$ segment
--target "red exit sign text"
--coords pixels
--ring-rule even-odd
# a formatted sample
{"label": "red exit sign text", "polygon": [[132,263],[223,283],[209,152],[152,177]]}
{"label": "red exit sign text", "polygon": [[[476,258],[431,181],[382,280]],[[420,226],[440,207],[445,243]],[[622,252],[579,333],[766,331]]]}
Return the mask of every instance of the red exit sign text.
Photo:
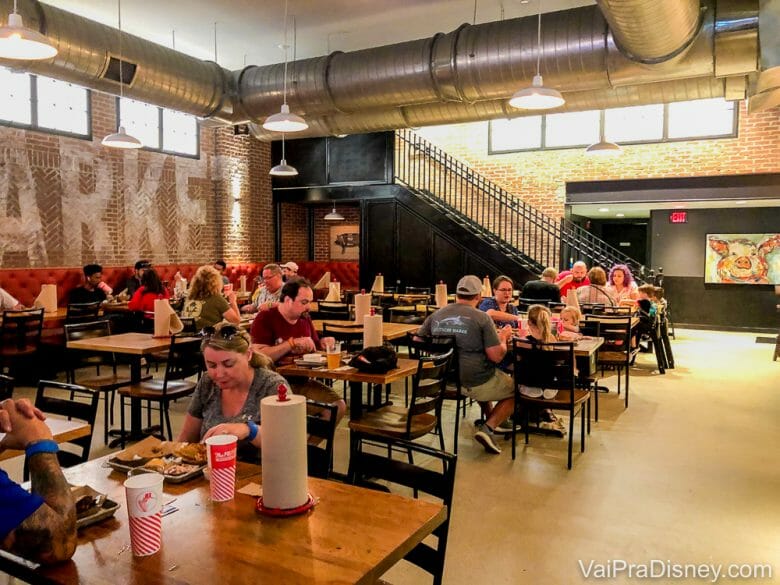
{"label": "red exit sign text", "polygon": [[669,213],[669,222],[675,224],[683,223],[687,223],[687,211],[673,211]]}

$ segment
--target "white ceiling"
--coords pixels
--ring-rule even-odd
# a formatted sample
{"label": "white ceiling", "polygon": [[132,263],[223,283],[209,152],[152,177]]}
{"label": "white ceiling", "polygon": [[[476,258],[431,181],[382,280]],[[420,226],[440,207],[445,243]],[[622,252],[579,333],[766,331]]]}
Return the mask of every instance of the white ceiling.
{"label": "white ceiling", "polygon": [[[537,13],[540,0],[289,0],[289,47],[292,60],[293,33],[293,15],[297,30],[297,58],[306,58],[327,54],[328,50],[348,51],[428,37],[438,32],[450,32],[465,22],[472,22],[476,3],[476,23],[487,22],[518,17]],[[217,63],[231,70],[243,67],[244,63],[262,65],[283,61],[284,0],[125,0],[122,4],[122,28],[127,32],[166,46],[172,46],[174,30],[177,50],[202,59],[214,60],[214,22],[216,22]],[[117,0],[45,0],[45,3],[111,26],[117,27]],[[596,3],[592,0],[541,0],[543,13]]]}
{"label": "white ceiling", "polygon": [[571,212],[575,215],[601,220],[614,219],[649,218],[651,210],[661,209],[676,210],[707,208],[728,208],[737,209],[749,207],[780,207],[780,199],[754,199],[752,200],[723,200],[689,201],[683,202],[677,201],[659,202],[625,203],[577,204],[571,206]]}

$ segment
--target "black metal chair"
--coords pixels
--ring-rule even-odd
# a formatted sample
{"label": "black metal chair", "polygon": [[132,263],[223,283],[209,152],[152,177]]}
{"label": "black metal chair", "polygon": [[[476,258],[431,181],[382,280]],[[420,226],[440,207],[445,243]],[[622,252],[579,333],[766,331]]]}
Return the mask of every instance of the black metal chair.
{"label": "black metal chair", "polygon": [[343,348],[350,352],[359,351],[363,348],[363,339],[364,331],[363,324],[358,323],[346,325],[330,323],[326,321],[322,325],[322,337],[334,337],[336,341],[341,342]]}
{"label": "black metal chair", "polygon": [[[114,353],[106,352],[90,352],[86,350],[77,350],[69,349],[67,353],[67,366],[66,373],[68,383],[75,384],[89,388],[104,398],[104,443],[108,444],[108,426],[113,423],[113,411],[116,389],[131,383],[129,376],[122,376],[118,375],[116,358]],[[96,321],[68,324],[64,325],[65,336],[66,342],[84,339],[89,339],[108,336],[112,334],[111,324],[108,318]],[[94,375],[89,374],[78,376],[76,370],[95,367]],[[101,373],[101,366],[108,370]]]}
{"label": "black metal chair", "polygon": [[600,303],[580,303],[580,310],[583,315],[594,314],[604,314],[606,308],[604,304]]}
{"label": "black metal chair", "polygon": [[307,399],[307,432],[309,439],[307,446],[307,452],[308,475],[316,478],[328,479],[331,474],[333,466],[333,451],[338,409],[336,405],[319,402]]}
{"label": "black metal chair", "polygon": [[[433,585],[441,585],[447,546],[449,526],[453,511],[453,501],[457,456],[409,441],[392,439],[387,437],[371,437],[371,443],[379,443],[391,448],[396,448],[434,460],[434,465],[423,467],[407,462],[395,459],[389,460],[384,457],[364,450],[363,438],[358,438],[350,458],[351,478],[353,484],[389,492],[397,485],[413,490],[414,494],[421,492],[438,499],[446,506],[447,516],[444,522],[432,532],[438,541],[433,546],[429,540],[420,543],[404,556],[405,560],[433,575]],[[391,486],[375,483],[374,479],[388,482]]]}
{"label": "black metal chair", "polygon": [[39,351],[43,324],[44,308],[15,311],[3,311],[2,327],[0,325],[0,373],[6,372],[11,373],[11,368],[19,365],[22,360],[30,359]]}
{"label": "black metal chair", "polygon": [[[34,405],[46,414],[56,415],[84,422],[90,425],[90,434],[60,444],[60,449],[57,454],[58,461],[62,467],[68,467],[86,462],[89,458],[98,406],[99,394],[90,389],[83,386],[47,380],[40,380],[38,386]],[[24,474],[25,481],[29,476],[29,472],[25,463]]]}
{"label": "black metal chair", "polygon": [[[461,385],[457,347],[454,336],[435,336],[416,339],[416,334],[408,333],[406,340],[406,344],[409,349],[409,356],[413,359],[418,359],[422,357],[445,353],[451,349],[453,350],[453,355],[447,375],[447,385],[443,396],[444,400],[454,400],[456,404],[453,445],[453,451],[456,455],[458,451],[458,440],[461,405],[465,418],[468,399],[463,393]],[[405,404],[408,404],[408,389],[405,389]]]}
{"label": "black metal chair", "polygon": [[349,320],[349,306],[345,303],[325,301],[318,301],[317,318],[325,320]]}
{"label": "black metal chair", "polygon": [[[150,405],[157,404],[160,411],[160,420],[161,432],[164,438],[166,429],[168,439],[172,440],[173,436],[169,413],[169,403],[193,393],[197,383],[186,379],[195,376],[199,377],[202,370],[202,361],[199,354],[200,348],[198,343],[190,341],[182,343],[177,341],[178,336],[174,335],[171,338],[164,380],[148,380],[119,388],[122,438],[125,436],[125,421],[124,404],[125,398],[146,402]],[[124,448],[124,437],[121,444]]]}
{"label": "black metal chair", "polygon": [[0,401],[10,398],[12,398],[13,394],[14,380],[12,377],[6,375],[0,374]]}
{"label": "black metal chair", "polygon": [[405,290],[406,294],[430,295],[431,291],[430,292],[430,287],[407,286]]}
{"label": "black metal chair", "polygon": [[541,305],[546,307],[550,304],[549,300],[545,300],[525,298],[522,297],[518,299],[518,308],[519,312],[527,312],[529,307],[533,305]]}
{"label": "black metal chair", "polygon": [[89,303],[69,303],[67,306],[65,324],[71,324],[89,322],[97,320],[101,306],[101,302],[99,301]]}
{"label": "black metal chair", "polygon": [[[574,419],[581,413],[581,452],[585,451],[586,417],[586,407],[590,399],[590,390],[576,388],[575,373],[574,343],[538,343],[531,340],[516,339],[513,343],[515,387],[515,403],[513,420],[518,421],[523,415],[525,434],[525,443],[529,443],[529,409],[534,408],[567,411],[569,416],[569,427],[567,468],[571,470],[572,458]],[[524,388],[537,389],[541,392],[548,390],[557,390],[555,397],[546,399],[542,396],[532,397],[522,392]],[[513,425],[512,436],[512,459],[515,460],[517,427]]]}
{"label": "black metal chair", "polygon": [[625,369],[625,407],[628,408],[630,376],[630,365],[635,355],[639,351],[638,347],[631,347],[632,327],[632,317],[619,315],[594,315],[585,317],[586,321],[596,320],[600,322],[600,331],[599,336],[604,338],[604,343],[598,351],[597,362],[603,373],[605,367],[611,367],[617,371],[618,379],[618,396],[621,391],[621,371]]}

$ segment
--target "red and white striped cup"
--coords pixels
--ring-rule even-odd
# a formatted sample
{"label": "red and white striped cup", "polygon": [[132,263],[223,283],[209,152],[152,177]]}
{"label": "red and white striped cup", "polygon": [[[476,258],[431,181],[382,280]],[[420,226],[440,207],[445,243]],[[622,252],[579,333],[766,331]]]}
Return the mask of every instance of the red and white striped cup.
{"label": "red and white striped cup", "polygon": [[235,492],[235,481],[237,446],[237,437],[233,435],[216,435],[204,440],[207,447],[208,466],[210,477],[210,493],[212,501],[219,502],[233,500]]}
{"label": "red and white striped cup", "polygon": [[163,475],[156,473],[147,473],[130,477],[124,483],[126,494],[132,553],[136,556],[145,556],[153,554],[161,549],[161,516],[163,493]]}

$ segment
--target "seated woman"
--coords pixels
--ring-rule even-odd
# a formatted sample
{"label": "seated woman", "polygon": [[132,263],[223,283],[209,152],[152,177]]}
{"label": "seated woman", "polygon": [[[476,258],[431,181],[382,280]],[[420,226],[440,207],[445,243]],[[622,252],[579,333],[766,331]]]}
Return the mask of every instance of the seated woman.
{"label": "seated woman", "polygon": [[240,314],[237,304],[235,291],[230,291],[227,295],[227,299],[222,295],[223,285],[222,276],[212,265],[205,265],[198,268],[192,280],[182,311],[181,317],[194,318],[196,327],[200,329],[213,326],[224,319],[238,325],[240,321]]}
{"label": "seated woman", "polygon": [[239,458],[257,462],[261,439],[259,431],[260,419],[260,403],[263,397],[277,394],[279,385],[284,384],[290,390],[286,380],[270,369],[270,359],[250,349],[251,339],[248,333],[230,323],[222,322],[213,327],[213,332],[208,330],[201,344],[207,374],[200,379],[190,402],[178,441],[198,442],[211,436],[221,434],[231,434],[239,437]]}
{"label": "seated woman", "polygon": [[600,267],[592,267],[588,273],[589,285],[578,288],[576,292],[579,304],[602,304],[609,307],[614,306],[615,302],[606,289],[607,279],[605,271]]}
{"label": "seated woman", "polygon": [[141,279],[141,285],[134,293],[128,304],[128,309],[132,311],[144,311],[144,318],[154,319],[154,302],[158,299],[167,299],[171,296],[167,288],[163,286],[162,282],[156,272],[152,268],[148,268],[144,273]]}
{"label": "seated woman", "polygon": [[609,271],[608,282],[605,288],[616,304],[631,305],[637,297],[637,285],[629,268],[624,264],[617,264]]}

